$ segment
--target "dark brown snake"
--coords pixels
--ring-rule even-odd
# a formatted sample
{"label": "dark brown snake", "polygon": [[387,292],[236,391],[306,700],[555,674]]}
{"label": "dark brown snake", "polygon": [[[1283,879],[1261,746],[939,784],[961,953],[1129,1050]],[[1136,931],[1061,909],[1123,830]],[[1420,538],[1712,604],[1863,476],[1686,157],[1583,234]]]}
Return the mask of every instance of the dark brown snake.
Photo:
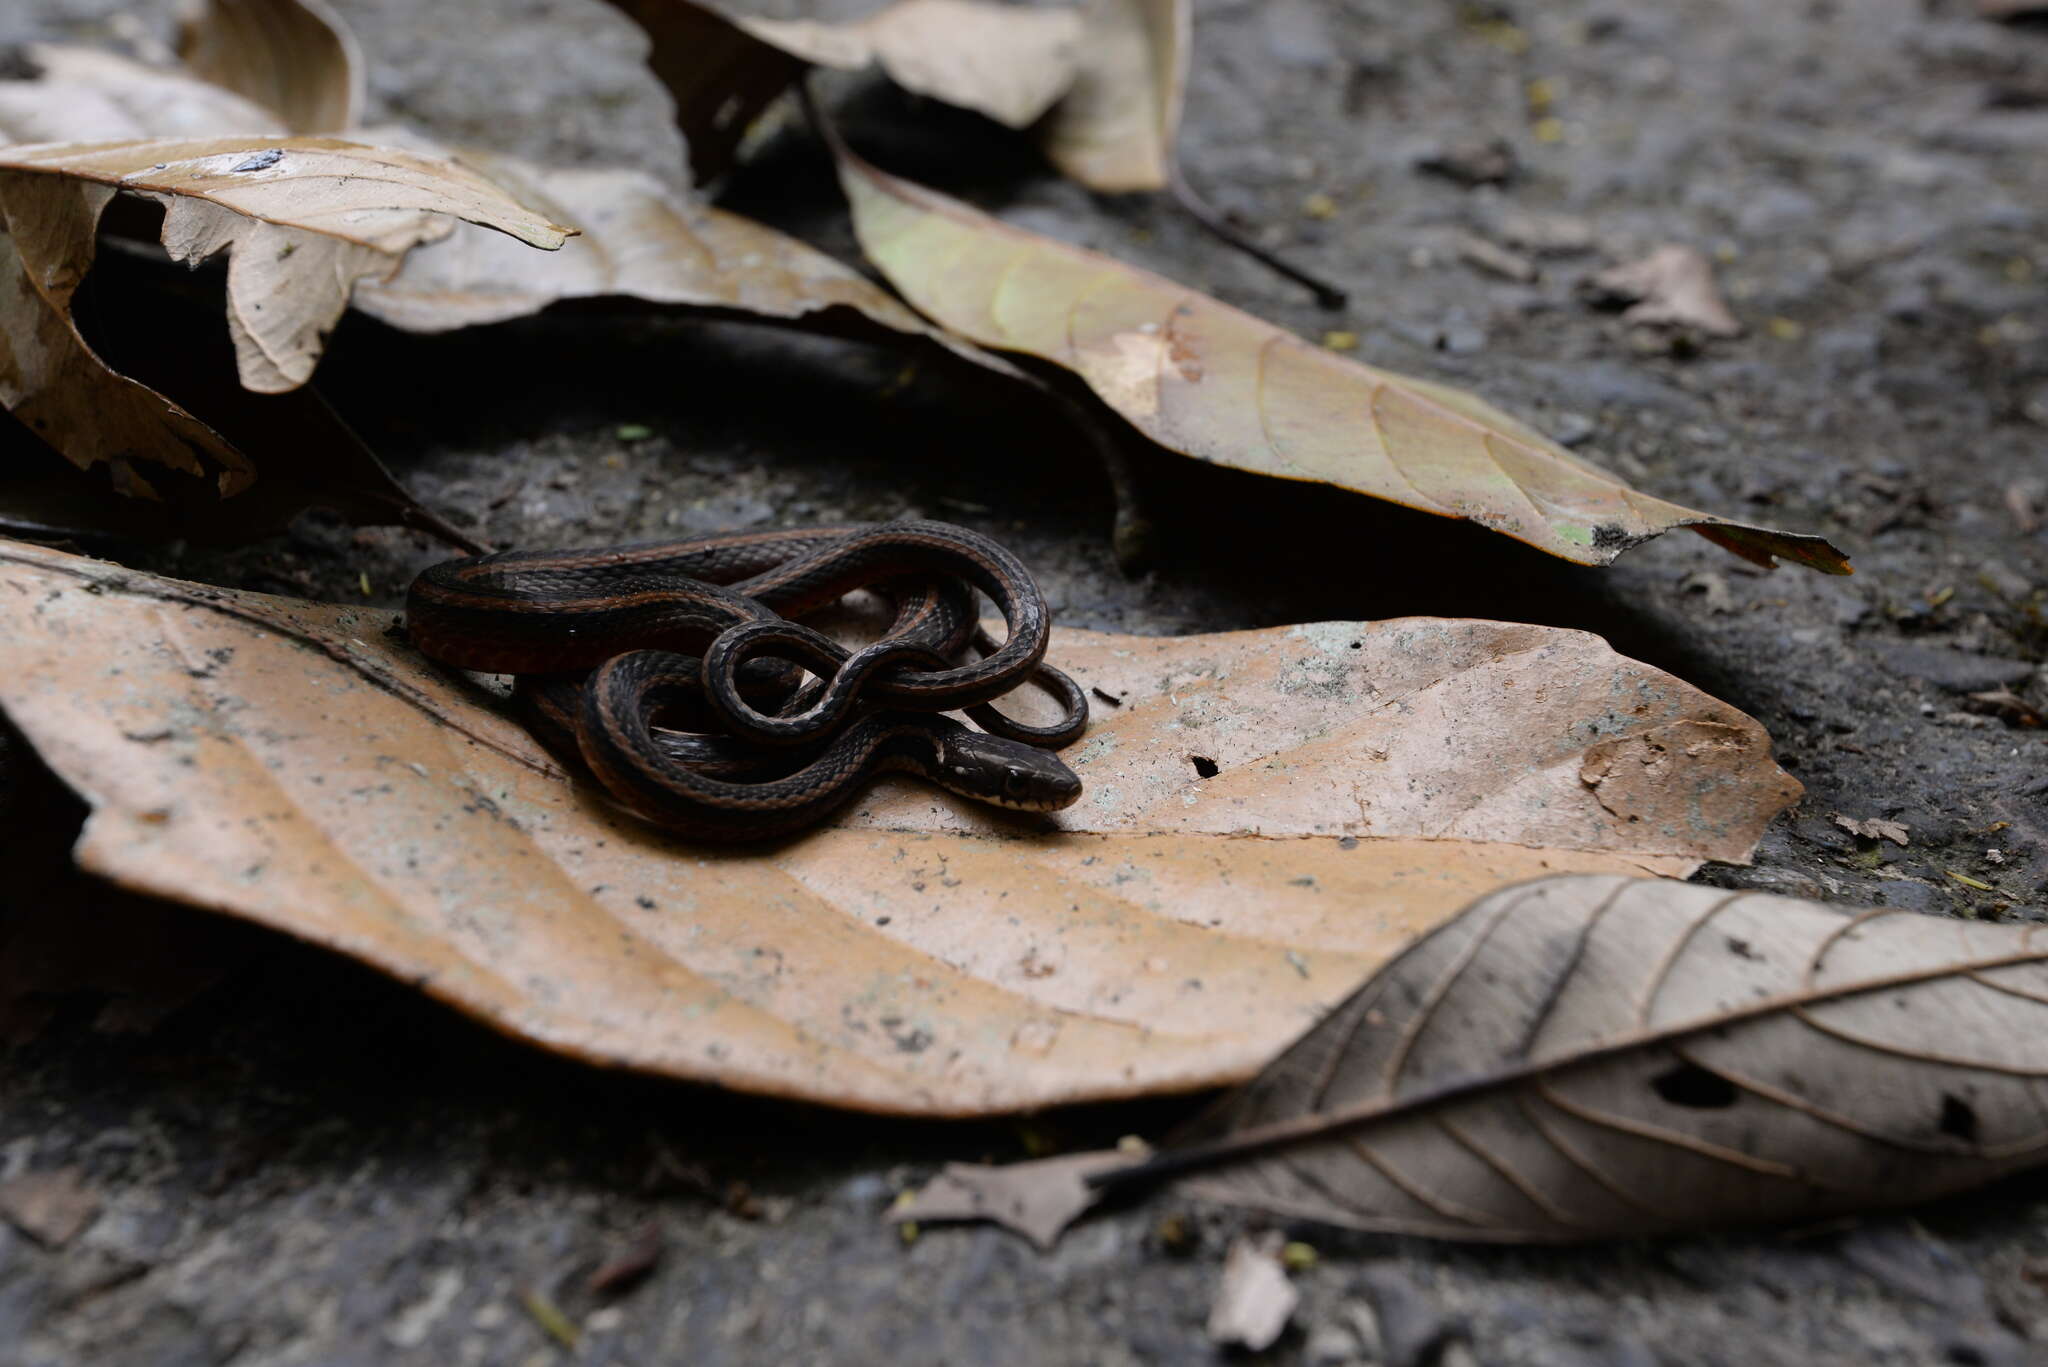
{"label": "dark brown snake", "polygon": [[[903,521],[724,535],[592,550],[508,552],[447,562],[424,571],[408,591],[408,630],[423,653],[458,668],[520,675],[518,691],[544,740],[573,749],[621,803],[650,820],[698,838],[732,840],[781,836],[823,819],[881,771],[910,770],[965,796],[1015,809],[1050,812],[1076,800],[1080,781],[1046,750],[1067,744],[1085,729],[1088,704],[1078,685],[1043,662],[1051,622],[1044,601],[1021,561],[990,538],[943,522]],[[878,588],[896,601],[896,619],[882,639],[855,651],[790,618],[817,611],[861,588]],[[1015,722],[993,709],[992,700],[1029,681],[1056,696],[1063,719],[1046,727]],[[977,629],[969,584],[993,600],[1009,627],[1000,647]],[[989,735],[930,714],[964,708]],[[658,723],[720,728],[726,735],[687,735]],[[795,665],[818,677],[797,691]],[[983,654],[954,663],[971,639]]]}

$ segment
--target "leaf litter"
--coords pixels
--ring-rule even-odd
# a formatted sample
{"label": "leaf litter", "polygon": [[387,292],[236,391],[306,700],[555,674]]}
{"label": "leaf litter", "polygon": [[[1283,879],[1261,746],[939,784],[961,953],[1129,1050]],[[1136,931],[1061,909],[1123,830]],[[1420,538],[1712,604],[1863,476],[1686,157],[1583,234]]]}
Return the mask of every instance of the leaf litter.
{"label": "leaf litter", "polygon": [[[1669,1197],[1671,1155],[1706,1164],[1715,1199],[1765,1218],[1892,1198],[1892,1172],[1841,1135],[1958,1159],[1902,1186],[1945,1191],[2025,1163],[2038,1139],[2028,1133],[1979,1144],[1979,1108],[2000,1098],[1945,1092],[1928,1141],[1913,1117],[1852,1115],[1855,1091],[1831,1111],[1789,1072],[1814,1051],[1810,1036],[1891,1050],[1905,1068],[2032,1073],[2033,1060],[1980,1062],[1966,1051],[1915,1051],[1843,1005],[1874,989],[1819,988],[1825,956],[1852,957],[1866,919],[1924,968],[1906,987],[1916,1000],[1963,979],[2022,1002],[2048,1000],[2017,971],[2035,963],[2030,949],[1956,966],[1940,955],[1953,929],[1868,912],[1847,928],[1808,933],[1812,971],[1763,1006],[1665,1019],[1667,993],[1693,1004],[1712,984],[1681,981],[1699,924],[1769,901],[1615,877],[1500,886],[1559,868],[1683,876],[1703,858],[1745,858],[1758,830],[1799,791],[1770,761],[1762,731],[1738,714],[1579,635],[1503,624],[1419,621],[1305,627],[1171,642],[1061,633],[1098,696],[1130,701],[1090,742],[1095,814],[1057,830],[955,808],[949,800],[894,782],[850,814],[841,828],[770,854],[696,859],[696,877],[678,880],[678,850],[606,812],[497,713],[491,693],[427,670],[391,637],[388,617],[152,578],[13,544],[0,582],[49,590],[30,610],[14,606],[0,697],[93,808],[79,859],[117,883],[241,914],[376,962],[503,1027],[575,1054],[829,1103],[918,1114],[981,1112],[1212,1084],[1249,1074],[1295,1025],[1330,1014],[1139,1177],[1215,1160],[1206,1190],[1261,1207],[1371,1228],[1418,1229],[1460,1238],[1554,1239],[1687,1226],[1715,1219],[1712,1200]],[[972,340],[1068,366],[1141,431],[1177,451],[1467,517],[1585,564],[1683,525],[1766,566],[1776,555],[1846,572],[1841,554],[1818,539],[1725,522],[1636,493],[1467,394],[1346,362],[1340,373],[1301,362],[1327,353],[1162,279],[1020,232],[842,156],[843,178],[867,252],[920,310]],[[350,245],[321,244],[319,260],[277,270],[304,243],[272,233],[271,211],[149,177],[166,165],[60,168],[82,184],[53,214],[13,167],[0,177],[10,250],[85,243],[69,255],[16,255],[24,288],[0,316],[34,320],[34,343],[68,326],[68,293],[90,264],[92,230],[114,186],[159,197],[172,257],[196,261],[230,245],[231,326],[250,387],[282,393],[303,384],[352,285],[376,308],[432,331],[623,293],[656,301],[795,317],[845,304],[872,323],[938,336],[851,272],[796,258],[765,230],[626,174],[494,165],[551,208],[595,208],[687,225],[636,262],[522,273],[461,228],[437,251],[446,223],[379,240],[365,224],[419,204],[349,205],[325,222],[290,221]],[[686,59],[735,83],[703,87],[718,98],[706,165],[731,152],[750,115],[801,68],[787,54],[810,45],[808,61],[884,65],[899,82],[1019,123],[1066,94],[1044,127],[1049,153],[1073,175],[1098,153],[1168,181],[1186,61],[1186,5],[1100,0],[1078,52],[1050,40],[1010,74],[1039,81],[947,93],[976,55],[947,54],[949,22],[909,15],[985,9],[953,0],[909,0],[862,24],[655,23],[656,68],[675,81],[676,33],[733,32]],[[296,132],[348,126],[361,102],[360,66],[346,30],[319,4],[214,5],[182,38],[193,67],[225,87],[61,57],[43,63],[52,82],[125,87],[148,98],[98,101],[94,118],[279,120]],[[1584,678],[1637,678],[1638,697],[1656,697],[1616,727],[1576,715],[1591,687],[1548,695],[1536,716],[1459,699],[1465,682],[1511,660]],[[1636,291],[1631,320],[1738,332],[1703,262],[1642,262],[1606,288]],[[403,847],[403,872],[276,746],[294,738],[371,781],[348,792],[442,832]],[[1559,965],[1500,927],[1581,921],[1581,952],[1612,919],[1650,932],[1596,941],[1651,982],[1632,1027],[1581,959]],[[224,488],[246,483],[250,463],[213,431],[149,389],[138,397],[96,375],[73,327],[66,362],[186,445],[179,470],[199,472],[204,454]],[[1233,950],[1222,1027],[1182,1002],[1159,1018],[1201,1048],[1132,1048],[1163,999],[1148,978]],[[172,717],[199,779],[166,771],[127,773],[112,716],[139,710]],[[1542,1029],[1568,1004],[1586,1017],[1581,1033],[1503,1043],[1498,983],[1550,971]],[[970,885],[1023,896],[1000,909],[1045,916],[1077,893],[1097,900],[979,957],[951,926],[990,922]],[[1510,733],[1481,785],[1479,755],[1454,752],[1444,774],[1401,748],[1450,721],[1481,714]],[[1638,1051],[1680,1061],[1648,1084],[1663,1103],[1700,1112],[1751,1102],[1769,1111],[1760,1158],[1713,1118],[1643,1111]],[[1486,993],[1448,980],[1435,995],[1384,986],[1409,982],[1482,911],[1494,916],[1453,979],[1482,962],[1495,970]],[[655,913],[658,890],[695,915],[784,915],[786,934],[729,920],[722,928],[626,912],[604,875],[637,888],[631,905]],[[311,151],[312,139],[243,140],[227,177],[259,178]],[[1377,987],[1412,1011],[1386,1077],[1384,1017],[1344,1033],[1355,1004]],[[1079,278],[1108,301],[1062,351],[1034,314],[1074,304]],[[1064,1192],[1031,1218],[1044,1240],[1102,1154],[1050,1159]],[[259,835],[197,828],[289,788],[285,814]],[[1361,477],[1342,438],[1362,416],[1368,441],[1408,496]],[[935,232],[968,265],[935,282],[900,237]],[[1549,1118],[1533,1135],[1488,1124],[1494,1091]],[[1334,631],[1367,672],[1338,680],[1316,653]],[[1847,1175],[1801,1167],[1802,1144],[1848,1146]],[[60,696],[81,655],[120,686]],[[764,246],[796,281],[786,299],[750,270]],[[816,973],[840,955],[870,974],[859,994]],[[1053,288],[1013,314],[1011,271]],[[1286,971],[1242,967],[1245,945],[1281,949]],[[1340,421],[1303,395],[1330,388],[1357,400]],[[624,954],[579,954],[592,930],[620,935]],[[1280,873],[1314,868],[1286,881],[1349,914],[1328,912],[1280,890]],[[243,306],[274,294],[291,300],[284,323]],[[510,904],[538,914],[539,932],[492,918]],[[1725,936],[1727,953],[1747,962],[1765,935]],[[892,897],[878,870],[921,858]],[[1269,366],[1276,355],[1290,403],[1268,404]],[[545,873],[539,908],[508,869]],[[822,908],[859,933],[812,935]],[[114,464],[127,488],[148,491],[125,452]],[[1242,409],[1181,388],[1230,388]],[[1366,972],[1367,986],[1333,1009],[1334,992]],[[974,277],[1002,257],[1002,290]],[[312,859],[316,849],[345,856],[340,874]],[[1303,1092],[1298,1055],[1324,1069]],[[1792,1045],[1762,1027],[1797,1019]],[[10,94],[0,82],[0,133],[10,128]],[[1035,12],[1049,36],[1067,12]],[[972,1179],[951,1196],[987,1202]],[[822,952],[792,966],[785,945]],[[834,847],[806,865],[801,844]],[[1076,925],[1097,938],[1073,955]]]}
{"label": "leaf litter", "polygon": [[395,270],[405,249],[447,231],[452,216],[469,216],[538,246],[560,245],[567,231],[529,213],[470,171],[404,153],[326,139],[241,137],[97,144],[44,144],[0,148],[0,348],[0,398],[33,433],[82,468],[108,465],[120,490],[149,495],[143,463],[215,478],[223,495],[240,492],[254,480],[253,462],[181,406],[108,368],[86,343],[71,315],[72,297],[92,264],[99,219],[117,191],[154,200],[164,208],[161,241],[173,259],[195,264],[228,249],[229,322],[244,386],[269,393],[293,389],[310,374],[325,333],[340,315],[354,279]]}
{"label": "leaf litter", "polygon": [[2048,1145],[2037,1096],[2048,1058],[2039,1016],[2048,1005],[2048,953],[2038,925],[1997,925],[1640,879],[1563,875],[1489,893],[1377,971],[1254,1078],[1178,1132],[1152,1158],[1090,1174],[1098,1192],[1180,1178],[1184,1193],[1334,1225],[1484,1242],[1562,1242],[1760,1223],[1809,1222],[1872,1206],[1906,1205],[1986,1183],[2039,1162]]}
{"label": "leaf litter", "polygon": [[[587,224],[592,235],[538,258],[524,240],[480,223],[440,224],[392,276],[396,256],[388,252],[348,290],[316,269],[243,287],[236,319],[286,303],[329,322],[340,298],[395,327],[429,333],[526,316],[563,301],[602,298],[714,310],[873,340],[931,342],[970,364],[1021,380],[1013,367],[933,328],[871,282],[814,249],[764,226],[680,196],[639,171],[546,168],[484,151],[453,151],[407,130],[392,128],[357,132],[377,145],[486,174],[553,219]],[[5,520],[19,530],[62,534],[82,530],[246,540],[269,534],[309,503],[329,507],[356,523],[398,523],[425,528],[452,545],[477,548],[410,497],[320,401],[262,401],[222,383],[184,347],[130,347],[125,381],[84,360],[51,388],[62,394],[92,393],[94,382],[126,391],[144,366],[165,374],[141,406],[164,414],[153,434],[145,427],[113,462],[119,488],[146,497],[124,503],[53,469],[17,470],[4,495]],[[36,113],[35,132],[72,138],[90,128],[127,138],[182,133],[226,134],[274,125],[281,117],[208,82],[93,51],[45,45],[32,50],[41,78],[0,85],[0,131],[14,108]],[[300,123],[348,117],[361,82],[353,40],[338,26],[334,43],[293,46],[287,38],[337,22],[281,0],[208,9],[185,30],[186,50],[206,52],[216,79],[264,95],[278,65],[307,74],[306,87],[326,92]],[[319,325],[283,366],[271,364],[243,326],[235,331],[244,377],[265,390],[293,389],[316,361]],[[225,502],[134,468],[152,453],[185,474],[197,474],[190,445],[229,467],[234,498]],[[298,459],[257,472],[243,449],[279,449],[284,428]],[[87,431],[43,424],[38,434],[74,454]],[[314,268],[313,257],[287,241],[279,257]],[[179,328],[189,340],[206,338],[203,320]],[[109,100],[121,103],[113,123],[95,122]]]}
{"label": "leaf litter", "polygon": [[[700,849],[671,841],[570,782],[484,690],[431,669],[397,639],[392,614],[191,585],[12,542],[0,556],[0,704],[48,764],[94,808],[75,854],[83,868],[131,889],[233,913],[361,958],[514,1034],[574,1056],[766,1093],[899,1114],[967,1115],[1218,1085],[1245,1077],[1361,977],[1488,888],[1563,869],[1683,876],[1705,859],[1740,860],[1800,787],[1771,762],[1765,733],[1744,715],[1582,633],[1501,623],[1414,619],[1156,639],[1056,630],[1052,656],[1079,679],[1127,700],[1069,755],[1088,792],[1056,820],[1020,818],[902,780],[882,782],[827,829],[765,850]],[[1589,785],[1583,771],[1593,756],[1654,761],[1655,783]],[[1219,771],[1203,779],[1187,760],[1192,735]]]}
{"label": "leaf litter", "polygon": [[1258,1354],[1275,1343],[1286,1329],[1300,1298],[1280,1257],[1285,1240],[1278,1232],[1236,1236],[1228,1249],[1206,1327],[1209,1338],[1219,1344]]}
{"label": "leaf litter", "polygon": [[1621,315],[1623,322],[1649,327],[1691,328],[1710,337],[1738,337],[1744,329],[1723,300],[1714,282],[1710,260],[1696,248],[1682,244],[1665,244],[1640,259],[1599,272],[1588,283],[1588,291],[1596,297],[1628,305]]}

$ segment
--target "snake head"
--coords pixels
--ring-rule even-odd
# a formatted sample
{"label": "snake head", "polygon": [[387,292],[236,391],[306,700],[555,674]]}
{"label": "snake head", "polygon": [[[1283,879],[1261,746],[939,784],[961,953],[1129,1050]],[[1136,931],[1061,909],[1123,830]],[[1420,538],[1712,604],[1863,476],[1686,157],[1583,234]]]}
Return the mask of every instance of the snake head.
{"label": "snake head", "polygon": [[1048,812],[1066,808],[1078,800],[1082,790],[1081,780],[1051,752],[1009,740],[963,729],[948,735],[941,751],[938,778],[947,788],[979,801],[1020,811]]}

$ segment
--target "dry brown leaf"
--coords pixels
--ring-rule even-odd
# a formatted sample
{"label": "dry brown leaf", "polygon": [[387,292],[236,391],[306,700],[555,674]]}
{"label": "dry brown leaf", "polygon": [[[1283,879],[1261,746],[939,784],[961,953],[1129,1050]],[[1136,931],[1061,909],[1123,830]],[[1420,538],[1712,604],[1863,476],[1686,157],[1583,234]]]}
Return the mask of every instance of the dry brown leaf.
{"label": "dry brown leaf", "polygon": [[[439,675],[393,637],[391,615],[184,584],[12,543],[0,555],[0,704],[49,764],[95,808],[76,853],[82,866],[127,887],[237,914],[355,955],[536,1043],[595,1060],[875,1111],[963,1115],[1207,1086],[1245,1077],[1377,965],[1489,887],[1563,869],[1683,875],[1705,858],[1739,859],[1799,787],[1770,762],[1766,735],[1747,717],[1581,633],[1496,623],[1425,619],[1311,626],[1168,640],[1056,631],[1052,655],[1081,681],[1127,698],[1068,754],[1088,793],[1056,821],[1024,820],[905,781],[883,782],[830,827],[766,850],[694,849],[620,815],[569,781],[481,691]],[[1662,753],[1666,786],[1616,810],[1580,778],[1590,747]]]}
{"label": "dry brown leaf", "polygon": [[[351,32],[323,0],[191,0],[179,32],[178,55],[192,75],[244,97],[275,114],[292,134],[338,133],[357,124],[365,97],[362,56]],[[246,126],[218,131],[257,132],[260,127]],[[168,130],[158,130],[152,136],[171,136]]]}
{"label": "dry brown leaf", "polygon": [[759,114],[803,73],[806,62],[753,35],[707,5],[687,0],[608,0],[616,8],[642,27],[650,42],[649,67],[670,91],[676,108],[676,122],[684,138],[693,179],[700,184],[718,177],[732,166],[739,143]]}
{"label": "dry brown leaf", "polygon": [[502,234],[463,224],[444,241],[416,249],[392,279],[366,282],[356,290],[355,306],[390,325],[415,332],[435,332],[527,316],[561,300],[626,296],[658,304],[731,309],[759,317],[793,319],[835,308],[850,309],[885,328],[922,337],[937,336],[928,324],[868,279],[794,238],[737,215],[683,198],[644,173],[629,170],[548,168],[487,152],[464,150],[455,155],[532,208],[551,217],[576,219],[582,234],[543,259]]}
{"label": "dry brown leaf", "polygon": [[1711,263],[1698,249],[1680,244],[1665,244],[1639,260],[1608,269],[1595,276],[1590,283],[1595,293],[1631,303],[1622,314],[1623,321],[1640,325],[1691,328],[1710,336],[1733,337],[1742,334],[1742,325],[1727,308],[1714,283]]}
{"label": "dry brown leaf", "polygon": [[1597,565],[1672,527],[1687,527],[1745,558],[1769,566],[1777,555],[1825,572],[1848,573],[1846,558],[1823,539],[1739,524],[1640,493],[1466,392],[1359,364],[1183,286],[1094,252],[1040,237],[881,171],[840,148],[840,171],[863,250],[914,307],[941,325],[983,346],[1035,356],[1075,371],[1105,403],[1162,446],[1197,458],[1276,477],[1324,482],[1440,515],[1467,519],[1568,560]]}
{"label": "dry brown leaf", "polygon": [[259,478],[232,498],[222,498],[214,481],[152,469],[149,498],[111,497],[103,473],[80,470],[46,444],[36,441],[9,415],[0,415],[0,527],[40,540],[100,533],[139,539],[183,538],[211,544],[241,544],[280,532],[307,506],[328,508],[355,525],[406,525],[428,531],[450,546],[483,550],[415,501],[310,384],[283,394],[256,394],[237,382],[232,339],[221,325],[218,287],[124,252],[113,252],[95,267],[94,287],[102,300],[119,300],[121,307],[98,307],[94,344],[103,367],[176,402],[237,452],[268,453]]}
{"label": "dry brown leaf", "polygon": [[1976,923],[1891,909],[1864,910],[1653,880],[1566,876],[1492,893],[1380,971],[1248,1085],[1222,1101],[1159,1156],[1160,1169],[1216,1162],[1190,1192],[1329,1223],[1484,1241],[1572,1240],[1822,1217],[1931,1199],[2039,1162],[2048,1144],[2038,1089],[2048,1069],[2048,949],[2039,926]]}
{"label": "dry brown leaf", "polygon": [[980,0],[898,0],[861,20],[837,24],[806,19],[779,20],[730,14],[731,21],[752,35],[809,63],[851,71],[877,64],[904,89],[978,112],[1013,128],[1024,128],[1039,119],[1073,84],[1083,38],[1083,23],[1072,9],[1019,7]]}
{"label": "dry brown leaf", "polygon": [[1290,1280],[1281,1261],[1282,1236],[1275,1231],[1257,1235],[1239,1235],[1231,1242],[1205,1328],[1211,1341],[1257,1353],[1273,1345],[1284,1331],[1300,1299]]}
{"label": "dry brown leaf", "polygon": [[1901,847],[1909,845],[1909,829],[1899,822],[1877,818],[1857,819],[1838,812],[1833,818],[1836,825],[1852,834],[1873,840],[1884,839],[1889,840]]}
{"label": "dry brown leaf", "polygon": [[82,468],[107,463],[130,492],[149,492],[135,465],[154,462],[188,474],[217,474],[222,493],[239,492],[253,477],[249,460],[167,398],[110,370],[88,347],[70,316],[72,297],[93,261],[98,220],[117,190],[141,196],[163,205],[162,242],[173,259],[194,264],[228,248],[229,323],[243,384],[265,393],[290,389],[310,375],[324,333],[341,313],[354,279],[393,271],[407,248],[446,232],[455,216],[486,223],[538,247],[559,246],[568,231],[530,213],[478,176],[459,167],[406,153],[323,139],[219,139],[105,144],[44,144],[0,148],[0,400],[34,433]]}
{"label": "dry brown leaf", "polygon": [[[91,222],[115,189],[154,199],[165,208],[161,242],[173,260],[193,265],[228,250],[228,308],[242,382],[258,392],[283,392],[309,379],[325,339],[358,279],[390,275],[410,248],[446,235],[457,218],[481,223],[543,249],[558,248],[570,232],[520,206],[483,178],[454,164],[405,152],[322,138],[292,138],[271,142],[234,137],[194,141],[165,140],[105,145],[50,144],[0,149],[0,197],[13,235],[39,245],[37,265],[45,275],[79,256],[77,201],[84,196]],[[63,235],[50,241],[44,224],[59,223]]]}
{"label": "dry brown leaf", "polygon": [[0,174],[0,398],[1,402],[29,432],[83,469],[108,465],[116,490],[153,497],[149,483],[135,468],[139,462],[215,480],[222,495],[240,492],[254,479],[252,463],[205,424],[162,395],[109,369],[90,349],[70,316],[73,297],[94,260],[98,220],[114,190],[52,178],[31,180]]}
{"label": "dry brown leaf", "polygon": [[1102,1194],[1085,1182],[1093,1173],[1131,1164],[1134,1154],[1119,1149],[1079,1153],[1004,1165],[951,1163],[912,1196],[893,1205],[886,1218],[893,1223],[991,1221],[1022,1235],[1043,1250],[1051,1250],[1063,1230],[1099,1200]]}
{"label": "dry brown leaf", "polygon": [[52,44],[29,44],[18,51],[36,73],[32,78],[0,81],[0,143],[109,142],[149,138],[185,138],[229,133],[276,134],[286,132],[279,115],[234,93],[180,71],[154,67],[107,52]]}
{"label": "dry brown leaf", "polygon": [[1111,193],[1165,189],[1172,180],[1190,48],[1191,7],[1187,0],[1093,0],[1086,12],[1086,29],[1078,72],[1069,90],[1043,128],[1042,141],[1049,159],[1067,176],[1097,190]]}

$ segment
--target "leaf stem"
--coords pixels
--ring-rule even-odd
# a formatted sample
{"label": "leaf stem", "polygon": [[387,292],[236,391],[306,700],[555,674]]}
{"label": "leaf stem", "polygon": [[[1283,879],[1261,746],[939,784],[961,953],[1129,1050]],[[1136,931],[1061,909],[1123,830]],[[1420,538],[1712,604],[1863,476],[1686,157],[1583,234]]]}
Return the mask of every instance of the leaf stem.
{"label": "leaf stem", "polygon": [[1175,202],[1201,226],[1229,246],[1251,257],[1275,272],[1311,290],[1319,306],[1328,310],[1343,309],[1348,303],[1348,293],[1293,265],[1254,243],[1230,225],[1222,215],[1199,196],[1187,181],[1179,165],[1175,163],[1170,167],[1168,191]]}

